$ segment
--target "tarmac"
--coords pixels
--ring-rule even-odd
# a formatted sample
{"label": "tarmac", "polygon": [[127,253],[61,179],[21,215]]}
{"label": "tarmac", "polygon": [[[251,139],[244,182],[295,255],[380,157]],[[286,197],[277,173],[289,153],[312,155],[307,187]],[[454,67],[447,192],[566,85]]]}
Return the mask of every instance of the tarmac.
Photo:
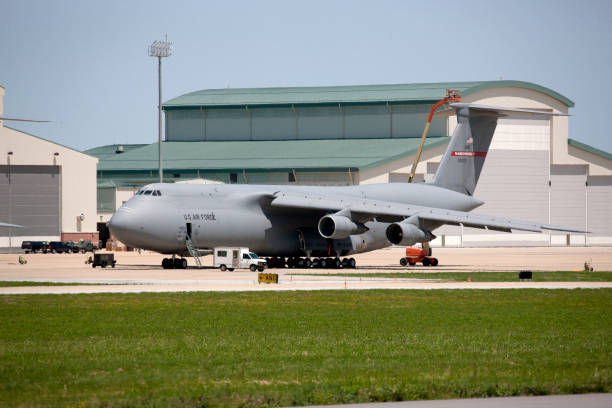
{"label": "tarmac", "polygon": [[[389,248],[354,256],[357,262],[357,269],[276,269],[269,270],[279,274],[279,284],[258,284],[257,273],[244,270],[222,272],[212,266],[212,256],[203,257],[203,268],[191,267],[185,270],[164,270],[159,266],[164,256],[150,252],[115,252],[116,268],[93,268],[85,262],[92,254],[24,254],[28,264],[22,265],[18,262],[19,254],[0,254],[0,281],[19,281],[81,283],[87,285],[6,287],[0,288],[0,294],[129,293],[150,292],[310,290],[369,289],[507,289],[528,288],[551,289],[612,288],[612,282],[539,282],[523,281],[505,282],[450,282],[437,278],[437,272],[463,271],[518,271],[522,270],[543,271],[582,271],[586,260],[598,271],[612,271],[612,247],[543,247],[505,248],[435,248],[434,253],[441,265],[435,267],[401,266],[398,261],[404,254],[403,248]],[[403,273],[412,271],[431,273],[431,278],[419,279],[372,277],[343,277],[326,275],[346,272],[351,274],[392,273]]]}
{"label": "tarmac", "polygon": [[581,395],[526,396],[512,397],[486,398],[460,399],[440,400],[375,403],[356,404],[317,406],[305,407],[308,408],[424,408],[507,408],[572,408],[576,407],[585,408],[608,408],[612,407],[612,394],[583,394]]}

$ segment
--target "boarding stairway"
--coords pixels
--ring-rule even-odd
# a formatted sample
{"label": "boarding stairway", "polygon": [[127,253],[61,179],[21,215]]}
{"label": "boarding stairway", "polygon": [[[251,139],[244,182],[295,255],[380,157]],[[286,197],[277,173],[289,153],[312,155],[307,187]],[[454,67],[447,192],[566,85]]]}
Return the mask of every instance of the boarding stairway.
{"label": "boarding stairway", "polygon": [[195,247],[191,238],[188,233],[187,235],[186,233],[186,246],[189,253],[194,259],[198,267],[201,267],[201,262],[197,248]]}

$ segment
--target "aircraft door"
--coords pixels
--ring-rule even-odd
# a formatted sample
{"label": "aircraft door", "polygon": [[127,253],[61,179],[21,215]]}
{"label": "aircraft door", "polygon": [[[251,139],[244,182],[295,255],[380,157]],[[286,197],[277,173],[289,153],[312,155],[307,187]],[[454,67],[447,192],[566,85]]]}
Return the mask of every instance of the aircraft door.
{"label": "aircraft door", "polygon": [[239,250],[233,250],[232,253],[232,267],[234,268],[238,268],[239,266],[240,259],[239,258]]}
{"label": "aircraft door", "polygon": [[188,238],[191,239],[192,239],[192,223],[186,223],[186,233]]}

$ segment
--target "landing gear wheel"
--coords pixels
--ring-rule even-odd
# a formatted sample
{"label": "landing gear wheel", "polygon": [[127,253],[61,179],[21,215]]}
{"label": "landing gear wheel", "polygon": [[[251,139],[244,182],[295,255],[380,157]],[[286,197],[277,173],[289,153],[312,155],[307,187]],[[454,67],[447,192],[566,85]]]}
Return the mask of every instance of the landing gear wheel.
{"label": "landing gear wheel", "polygon": [[436,266],[438,265],[438,261],[437,258],[431,258],[431,266]]}
{"label": "landing gear wheel", "polygon": [[335,258],[335,259],[332,264],[335,269],[339,269],[341,266],[342,265],[340,260],[339,258]]}
{"label": "landing gear wheel", "polygon": [[312,263],[311,259],[307,258],[305,261],[305,266],[306,268],[310,268],[312,267]]}
{"label": "landing gear wheel", "polygon": [[343,258],[341,263],[343,268],[347,268],[348,266],[348,260],[347,258]]}
{"label": "landing gear wheel", "polygon": [[325,267],[326,269],[328,265],[327,260],[328,259],[322,258],[319,263],[320,267],[324,269]]}
{"label": "landing gear wheel", "polygon": [[256,265],[253,264],[249,266],[250,271],[255,272],[257,268]]}
{"label": "landing gear wheel", "polygon": [[235,271],[234,270],[234,268],[229,268],[228,270],[231,272]]}
{"label": "landing gear wheel", "polygon": [[220,269],[221,271],[225,271],[227,270],[227,266],[225,264],[221,264],[223,265],[220,265]]}
{"label": "landing gear wheel", "polygon": [[431,262],[429,258],[423,258],[422,262],[423,266],[430,266]]}
{"label": "landing gear wheel", "polygon": [[400,264],[401,266],[405,266],[409,263],[408,262],[407,258],[403,257],[405,258],[401,258],[400,260]]}
{"label": "landing gear wheel", "polygon": [[181,269],[186,269],[188,265],[188,263],[186,259],[182,259],[180,263]]}
{"label": "landing gear wheel", "polygon": [[349,267],[353,269],[357,268],[356,267],[356,262],[354,258],[350,258],[349,261]]}

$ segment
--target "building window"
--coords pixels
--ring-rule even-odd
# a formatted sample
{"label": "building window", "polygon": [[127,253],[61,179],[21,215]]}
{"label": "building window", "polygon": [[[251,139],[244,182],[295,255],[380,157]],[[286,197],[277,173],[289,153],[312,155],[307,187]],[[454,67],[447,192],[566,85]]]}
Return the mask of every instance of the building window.
{"label": "building window", "polygon": [[236,184],[237,182],[237,173],[230,173],[230,184]]}
{"label": "building window", "polygon": [[178,173],[174,173],[173,176],[175,178],[180,178],[180,174]]}
{"label": "building window", "polygon": [[295,175],[293,172],[289,172],[288,175],[288,181],[291,182],[296,182]]}

